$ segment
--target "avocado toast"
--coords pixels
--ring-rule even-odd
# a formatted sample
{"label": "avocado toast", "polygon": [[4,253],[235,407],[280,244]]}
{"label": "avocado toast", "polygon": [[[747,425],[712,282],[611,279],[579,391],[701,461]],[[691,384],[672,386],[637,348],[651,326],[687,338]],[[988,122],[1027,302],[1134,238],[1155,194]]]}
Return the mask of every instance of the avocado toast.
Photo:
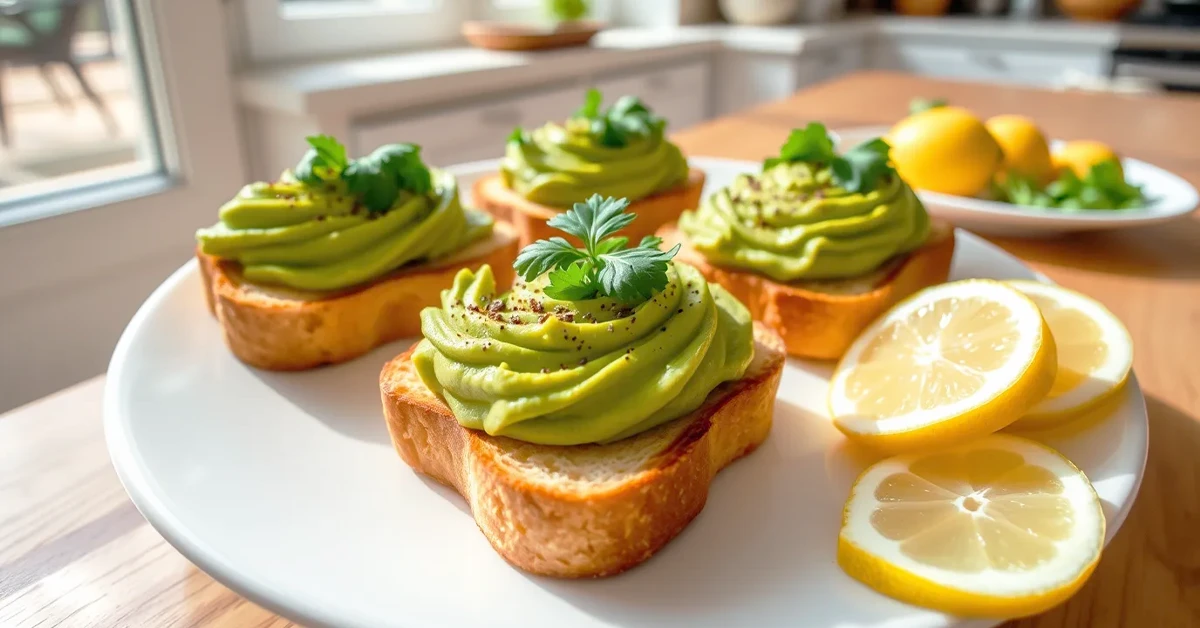
{"label": "avocado toast", "polygon": [[664,225],[658,233],[668,245],[681,245],[680,259],[700,269],[708,280],[721,284],[748,307],[754,317],[782,335],[790,356],[836,360],[870,322],[896,302],[921,288],[946,281],[954,253],[954,234],[951,225],[931,219],[912,189],[896,173],[888,161],[888,145],[881,139],[870,140],[843,155],[837,155],[823,125],[815,123],[792,132],[779,157],[766,160],[761,173],[739,175],[730,185],[711,194],[696,210],[684,212],[677,225]]}
{"label": "avocado toast", "polygon": [[704,505],[710,481],[721,468],[758,446],[767,436],[784,359],[782,342],[772,331],[752,323],[748,311],[719,286],[707,283],[696,269],[671,261],[677,250],[661,251],[657,238],[648,237],[634,247],[616,233],[633,219],[622,201],[592,197],[551,222],[586,243],[580,250],[560,238],[535,242],[522,251],[515,265],[521,278],[509,292],[499,292],[491,268],[464,269],[442,296],[442,306],[422,311],[423,340],[384,366],[379,379],[384,412],[395,449],[411,467],[455,488],[466,499],[481,530],[505,560],[529,572],[560,577],[594,577],[614,574],[644,561],[679,533]]}
{"label": "avocado toast", "polygon": [[471,193],[479,206],[512,223],[520,237],[521,246],[562,234],[547,226],[548,220],[570,208],[574,202],[590,194],[627,198],[638,220],[620,233],[634,241],[651,234],[661,225],[676,219],[683,210],[697,206],[705,179],[704,172],[690,167],[680,149],[665,137],[666,122],[635,97],[626,95],[604,110],[601,95],[595,88],[588,91],[583,106],[562,124],[550,123],[533,130],[516,129],[507,141],[499,173],[477,180]]}
{"label": "avocado toast", "polygon": [[236,357],[253,366],[271,370],[298,370],[349,360],[391,340],[418,335],[420,308],[437,303],[440,290],[450,284],[461,265],[491,263],[504,270],[517,251],[516,237],[509,226],[459,204],[457,183],[451,174],[423,165],[418,147],[408,144],[387,145],[362,158],[348,161],[343,147],[327,135],[308,138],[313,147],[295,168],[283,173],[278,181],[249,184],[220,209],[220,222],[197,232],[197,253],[209,309],[220,323],[226,342]]}

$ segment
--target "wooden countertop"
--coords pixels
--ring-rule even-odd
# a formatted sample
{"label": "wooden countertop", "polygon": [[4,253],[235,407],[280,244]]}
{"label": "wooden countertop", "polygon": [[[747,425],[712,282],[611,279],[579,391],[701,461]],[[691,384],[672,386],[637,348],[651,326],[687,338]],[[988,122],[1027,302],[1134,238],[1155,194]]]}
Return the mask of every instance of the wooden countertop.
{"label": "wooden countertop", "polygon": [[[995,240],[1058,282],[1099,298],[1128,325],[1136,346],[1135,368],[1147,398],[1150,420],[1150,458],[1140,496],[1087,586],[1069,602],[1043,615],[1011,624],[1020,627],[1131,626],[1179,627],[1200,625],[1200,359],[1200,218],[1193,216],[1162,226],[1038,241]],[[288,626],[293,624],[251,604],[197,570],[147,525],[126,497],[109,464],[101,423],[102,378],[96,378],[0,417],[0,626]],[[789,99],[680,132],[677,141],[690,154],[759,159],[776,150],[790,129],[818,119],[833,127],[890,123],[903,116],[911,97],[945,97],[984,116],[1014,112],[1035,117],[1052,137],[1102,139],[1124,154],[1162,166],[1200,186],[1200,98],[1093,95],[938,81],[888,73],[860,73],[808,89]]]}

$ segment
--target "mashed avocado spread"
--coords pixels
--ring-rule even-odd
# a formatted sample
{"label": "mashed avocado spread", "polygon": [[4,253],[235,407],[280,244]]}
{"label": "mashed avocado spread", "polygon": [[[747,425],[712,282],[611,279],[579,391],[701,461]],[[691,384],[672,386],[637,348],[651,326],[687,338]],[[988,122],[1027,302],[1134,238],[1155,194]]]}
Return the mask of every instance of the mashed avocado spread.
{"label": "mashed avocado spread", "polygon": [[719,286],[707,283],[697,269],[681,264],[670,265],[667,288],[633,308],[606,297],[577,301],[556,300],[544,296],[545,276],[528,283],[518,281],[512,292],[498,294],[490,267],[460,271],[451,289],[443,291],[441,308],[426,308],[421,315],[423,339],[412,357],[423,383],[444,399],[460,424],[466,427],[539,444],[566,445],[612,441],[631,436],[688,413],[700,406],[714,386],[742,377],[753,355],[751,320],[747,309]]}
{"label": "mashed avocado spread", "polygon": [[664,138],[665,121],[655,116],[636,98],[626,96],[606,110],[600,111],[600,93],[592,90],[583,108],[564,124],[549,123],[530,132],[518,130],[510,137],[500,171],[505,185],[533,203],[566,209],[574,202],[592,193],[636,200],[682,184],[688,178],[688,165],[679,148]]}
{"label": "mashed avocado spread", "polygon": [[[489,234],[494,223],[485,213],[464,209],[459,202],[457,183],[452,175],[438,170],[427,171],[427,189],[410,190],[387,182],[386,174],[374,173],[356,180],[341,178],[341,168],[331,168],[309,176],[311,182],[301,181],[292,170],[286,171],[276,183],[250,183],[220,209],[218,224],[196,232],[201,252],[241,263],[245,279],[253,283],[282,285],[298,289],[322,291],[337,290],[372,281],[408,263],[430,260],[448,255]],[[364,195],[351,190],[367,188],[378,208],[364,207]],[[374,189],[362,183],[369,179]]]}
{"label": "mashed avocado spread", "polygon": [[490,267],[460,271],[452,287],[442,293],[442,308],[426,308],[421,315],[423,339],[413,353],[412,360],[425,385],[443,399],[462,426],[538,444],[569,445],[612,441],[631,436],[696,410],[719,383],[742,378],[753,356],[754,344],[749,311],[717,284],[709,284],[695,267],[670,261],[679,248],[661,252],[657,238],[648,238],[631,248],[623,237],[610,237],[634,217],[622,213],[627,201],[594,197],[553,218],[550,224],[582,239],[587,247],[575,250],[562,239],[540,240],[524,248],[514,264],[520,277],[509,293],[498,290]]}
{"label": "mashed avocado spread", "polygon": [[[740,175],[732,184],[707,197],[697,210],[683,213],[678,224],[693,246],[715,264],[755,271],[778,281],[844,278],[869,273],[897,255],[916,249],[926,241],[930,227],[929,215],[911,189],[887,165],[885,143],[874,170],[858,174],[857,180],[840,180],[831,162],[837,158],[827,154],[819,160],[775,160],[759,174]],[[868,160],[856,158],[855,166]]]}

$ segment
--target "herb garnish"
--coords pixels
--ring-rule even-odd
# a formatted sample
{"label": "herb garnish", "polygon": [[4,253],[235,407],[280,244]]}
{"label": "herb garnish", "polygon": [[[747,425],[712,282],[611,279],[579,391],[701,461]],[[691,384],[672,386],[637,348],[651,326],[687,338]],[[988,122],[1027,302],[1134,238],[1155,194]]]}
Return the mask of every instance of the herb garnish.
{"label": "herb garnish", "polygon": [[948,106],[948,102],[944,99],[940,98],[934,98],[930,99],[924,98],[915,98],[910,101],[909,108],[909,115],[915,115],[931,109]]}
{"label": "herb garnish", "polygon": [[311,147],[294,169],[295,176],[304,183],[317,186],[339,178],[345,182],[349,191],[359,197],[364,207],[371,212],[382,212],[391,209],[402,189],[419,195],[429,192],[432,188],[430,171],[420,159],[420,146],[406,143],[384,145],[364,157],[348,161],[345,147],[334,138],[325,134],[305,138]]}
{"label": "herb garnish", "polygon": [[[657,132],[662,132],[666,125],[666,121],[655,114],[636,97],[628,95],[622,97],[606,110],[601,108],[603,97],[599,90],[593,88],[586,91],[584,104],[572,116],[572,120],[582,121],[601,145],[612,148],[622,148],[637,139],[647,137]],[[518,126],[508,137],[507,142],[525,143],[530,140],[529,133]]]}
{"label": "herb garnish", "polygon": [[1070,169],[1064,169],[1059,178],[1042,188],[1032,181],[1016,173],[1008,173],[1004,181],[998,188],[998,195],[1012,204],[1035,207],[1069,209],[1125,209],[1145,206],[1148,202],[1140,186],[1127,183],[1117,162],[1112,159],[1094,164],[1082,180]]}
{"label": "herb garnish", "polygon": [[660,250],[661,238],[647,235],[636,247],[627,248],[629,238],[613,235],[631,223],[637,215],[624,212],[630,202],[626,199],[603,198],[595,194],[583,203],[575,203],[572,208],[550,219],[547,224],[580,239],[586,246],[581,250],[559,236],[536,241],[522,249],[514,263],[514,268],[525,281],[530,281],[547,272],[549,281],[543,292],[552,299],[581,300],[603,295],[628,304],[646,300],[667,286],[667,264],[680,249],[678,244],[668,252]]}
{"label": "herb garnish", "polygon": [[881,179],[895,171],[889,162],[890,146],[881,137],[868,140],[839,156],[834,149],[834,143],[823,124],[812,122],[802,129],[794,129],[780,150],[780,156],[766,159],[763,165],[764,171],[782,163],[809,162],[828,164],[831,168],[834,182],[848,191],[855,193],[866,193],[875,187]]}

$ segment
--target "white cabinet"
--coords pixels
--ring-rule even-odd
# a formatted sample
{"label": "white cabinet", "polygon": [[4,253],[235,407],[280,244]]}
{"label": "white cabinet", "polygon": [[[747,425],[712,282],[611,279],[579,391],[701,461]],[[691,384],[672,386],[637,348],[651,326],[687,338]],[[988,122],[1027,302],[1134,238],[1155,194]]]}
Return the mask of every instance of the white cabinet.
{"label": "white cabinet", "polygon": [[1098,76],[1107,74],[1110,55],[1106,49],[1095,47],[1040,47],[1017,44],[992,44],[986,41],[977,41],[969,45],[959,41],[940,42],[936,40],[912,41],[880,40],[872,48],[873,65],[880,68],[902,70],[928,76],[979,81],[1045,86],[1058,85],[1066,75],[1072,72]]}
{"label": "white cabinet", "polygon": [[624,74],[618,77],[598,79],[592,83],[605,94],[608,104],[622,95],[631,94],[640,98],[659,115],[669,121],[669,130],[677,131],[697,124],[709,118],[709,105],[711,97],[709,73],[709,64],[706,60],[677,66],[672,66],[635,74]]}
{"label": "white cabinet", "polygon": [[808,85],[835,77],[859,69],[864,65],[865,51],[857,41],[848,41],[841,44],[805,51],[795,55],[762,53],[731,50],[718,56],[715,95],[716,115],[726,115],[766,102],[785,98]]}
{"label": "white cabinet", "polygon": [[495,97],[479,96],[472,102],[445,108],[426,108],[412,113],[361,121],[353,125],[351,154],[364,154],[383,144],[398,142],[412,142],[422,146],[423,157],[429,164],[446,165],[503,156],[505,140],[515,127],[534,128],[552,120],[561,122],[582,105],[586,85],[594,85],[603,91],[608,105],[623,94],[637,95],[659,114],[669,121],[671,130],[680,130],[709,118],[709,64],[706,60],[648,70],[624,73],[619,76],[586,78],[579,82],[522,94],[506,94]]}
{"label": "white cabinet", "polygon": [[447,109],[434,109],[386,121],[364,123],[355,126],[351,154],[364,154],[383,144],[398,142],[411,142],[421,145],[424,159],[433,165],[446,165],[502,156],[506,139],[516,127],[536,127],[548,120],[564,118],[580,105],[582,90],[577,87],[564,87],[558,89],[505,98],[485,99],[475,104]]}

